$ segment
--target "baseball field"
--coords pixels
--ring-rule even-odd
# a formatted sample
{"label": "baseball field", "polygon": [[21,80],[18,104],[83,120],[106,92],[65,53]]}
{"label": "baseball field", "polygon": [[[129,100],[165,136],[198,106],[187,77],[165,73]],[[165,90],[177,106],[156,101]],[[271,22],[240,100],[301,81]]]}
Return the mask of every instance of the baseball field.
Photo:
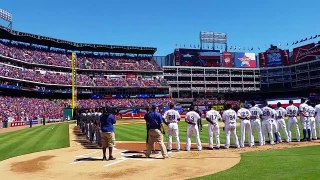
{"label": "baseball field", "polygon": [[[170,153],[167,160],[160,159],[161,155],[157,154],[151,159],[144,158],[145,143],[146,133],[144,120],[120,120],[115,128],[117,145],[114,154],[118,158],[114,161],[101,161],[101,150],[86,140],[85,136],[80,133],[74,123],[61,123],[22,129],[11,132],[0,131],[0,172],[3,179],[80,179],[87,179],[91,178],[100,179],[116,178],[125,179],[187,179],[191,178],[206,179],[218,179],[222,178],[233,179],[302,179],[317,179],[320,174],[320,141],[283,143],[277,145],[257,146],[250,148],[237,149],[233,148],[228,149],[195,151],[188,152],[184,151]],[[186,123],[180,121],[179,125],[182,147],[184,147],[186,134]],[[201,135],[201,140],[204,147],[208,147],[207,125],[204,121],[204,126]],[[224,134],[221,128],[221,143],[225,143]],[[293,138],[296,135],[293,130]],[[237,134],[240,135],[238,128]]]}

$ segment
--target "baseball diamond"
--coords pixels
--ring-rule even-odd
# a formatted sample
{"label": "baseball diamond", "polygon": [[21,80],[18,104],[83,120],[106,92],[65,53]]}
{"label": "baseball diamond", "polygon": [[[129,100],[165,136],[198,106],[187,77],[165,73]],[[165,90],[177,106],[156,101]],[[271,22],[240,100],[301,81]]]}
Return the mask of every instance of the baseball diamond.
{"label": "baseball diamond", "polygon": [[122,179],[304,179],[319,179],[320,175],[320,47],[320,24],[315,21],[319,16],[320,1],[310,0],[303,3],[269,0],[272,2],[199,0],[195,1],[136,1],[70,1],[58,0],[45,2],[38,0],[30,1],[2,0],[0,6],[0,169],[1,179],[7,180],[33,179],[37,180]]}

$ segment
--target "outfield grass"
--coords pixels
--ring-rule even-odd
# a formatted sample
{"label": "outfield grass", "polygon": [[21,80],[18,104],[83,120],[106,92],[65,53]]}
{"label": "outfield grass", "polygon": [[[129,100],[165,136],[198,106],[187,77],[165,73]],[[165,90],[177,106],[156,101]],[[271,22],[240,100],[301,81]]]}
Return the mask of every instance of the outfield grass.
{"label": "outfield grass", "polygon": [[54,149],[68,147],[70,146],[69,137],[69,123],[61,123],[57,124],[53,124],[44,126],[39,126],[16,131],[12,132],[4,133],[0,134],[0,161],[16,156],[36,152]]}
{"label": "outfield grass", "polygon": [[195,179],[264,179],[268,180],[273,179],[319,179],[320,175],[320,168],[319,164],[320,160],[320,146],[311,146],[313,147],[293,148],[287,149],[256,152],[244,153],[242,154],[240,163],[234,167],[230,169],[216,174],[198,178]]}
{"label": "outfield grass", "polygon": [[[145,141],[146,139],[146,126],[143,122],[142,124],[120,124],[115,126],[116,141]],[[187,125],[189,125],[183,121],[182,121],[178,123],[179,125],[179,133],[180,141],[182,142],[186,142]],[[202,143],[208,143],[208,126],[204,127],[203,126],[203,130],[200,134],[200,138]],[[221,126],[220,131],[220,140],[223,145],[225,142],[225,134]],[[292,138],[294,139],[296,138],[296,134],[294,129],[292,127]],[[255,128],[254,133],[255,141],[258,142],[258,138],[257,133]],[[240,127],[237,127],[237,132],[239,140],[240,140]],[[282,139],[285,139],[284,133],[281,129],[280,131]],[[166,129],[165,141],[167,141],[167,128],[165,125]],[[203,125],[207,124],[207,120],[203,120]],[[192,142],[195,142],[195,138],[194,135],[192,138]],[[300,135],[302,138],[302,131],[300,128]],[[231,144],[233,144],[233,139],[231,135]],[[247,141],[247,134],[246,136],[246,143]],[[175,142],[175,140],[173,137],[173,142]],[[214,144],[215,142],[215,137],[214,139]]]}

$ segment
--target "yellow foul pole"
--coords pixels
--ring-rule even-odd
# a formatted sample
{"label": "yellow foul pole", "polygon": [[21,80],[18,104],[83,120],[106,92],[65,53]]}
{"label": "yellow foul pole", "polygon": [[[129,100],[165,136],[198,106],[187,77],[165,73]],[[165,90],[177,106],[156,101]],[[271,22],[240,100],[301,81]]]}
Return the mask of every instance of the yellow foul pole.
{"label": "yellow foul pole", "polygon": [[75,109],[77,105],[76,106],[77,98],[77,91],[75,86],[76,84],[76,54],[74,53],[72,53],[72,101],[71,106],[73,110]]}

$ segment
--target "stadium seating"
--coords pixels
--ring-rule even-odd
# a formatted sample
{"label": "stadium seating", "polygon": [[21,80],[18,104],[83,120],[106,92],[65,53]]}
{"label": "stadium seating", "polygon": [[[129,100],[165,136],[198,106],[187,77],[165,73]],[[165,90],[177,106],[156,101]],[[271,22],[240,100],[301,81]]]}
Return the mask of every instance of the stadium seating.
{"label": "stadium seating", "polygon": [[[31,46],[24,44],[15,44],[0,40],[0,54],[4,56],[16,59],[24,62],[38,64],[57,66],[64,67],[71,67],[71,53],[66,53],[62,50],[58,50],[42,48],[37,46]],[[120,56],[114,56],[107,54],[91,54],[77,54],[77,68],[82,69],[90,69],[113,70],[124,70],[147,71],[157,71],[161,70],[160,66],[156,64],[154,60],[149,57],[139,58]]]}
{"label": "stadium seating", "polygon": [[[52,99],[53,100],[45,99],[18,97],[0,96],[0,121],[9,118],[9,122],[20,121],[24,121],[26,116],[30,119],[40,118],[44,117],[52,119],[59,119],[63,117],[63,109],[70,104],[70,100]],[[172,98],[149,98],[147,99],[83,99],[78,100],[77,103],[79,108],[98,108],[108,106],[119,108],[144,107],[146,107],[146,105],[155,103],[161,106],[167,106],[168,103],[175,102]]]}

